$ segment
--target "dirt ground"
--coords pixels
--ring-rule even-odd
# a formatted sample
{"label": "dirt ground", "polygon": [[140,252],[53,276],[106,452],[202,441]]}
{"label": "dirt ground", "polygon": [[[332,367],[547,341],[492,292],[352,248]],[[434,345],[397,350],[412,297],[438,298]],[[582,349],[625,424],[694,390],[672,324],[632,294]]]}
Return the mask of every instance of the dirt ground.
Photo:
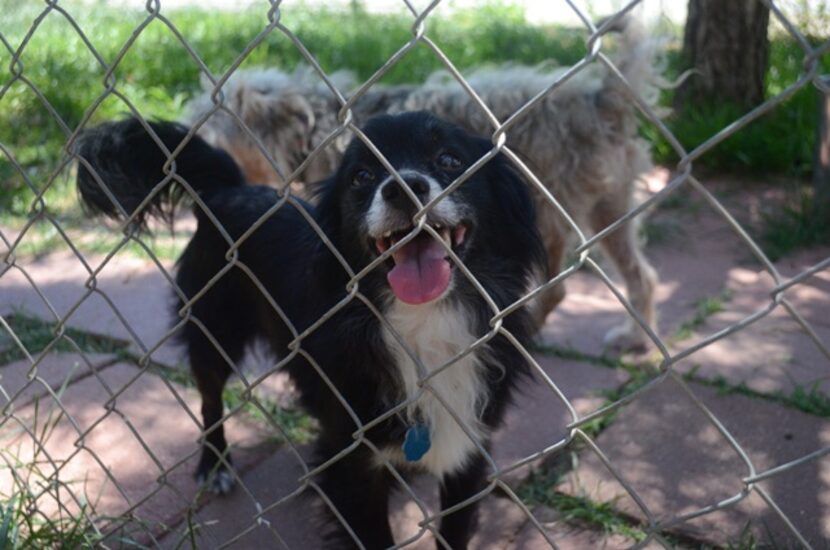
{"label": "dirt ground", "polygon": [[[830,545],[830,245],[800,250],[775,262],[772,273],[755,257],[749,244],[699,192],[684,188],[645,219],[646,253],[658,272],[659,335],[666,351],[616,357],[603,351],[604,332],[627,319],[625,309],[601,279],[584,269],[566,281],[567,299],[549,317],[532,354],[550,383],[538,376],[527,386],[494,440],[493,456],[501,483],[482,497],[481,525],[474,548],[537,548],[554,542],[562,548],[628,547],[641,540],[651,523],[665,534],[644,546],[769,545],[787,548],[806,542],[819,549]],[[321,498],[304,478],[313,426],[294,410],[291,385],[279,372],[263,378],[272,361],[256,353],[247,362],[245,376],[262,408],[230,405],[226,424],[234,449],[237,488],[226,498],[203,494],[192,478],[200,434],[198,394],[189,381],[167,320],[173,257],[155,263],[125,250],[108,259],[100,253],[80,259],[64,245],[42,256],[16,255],[0,265],[0,447],[8,468],[0,468],[0,494],[7,495],[28,482],[20,476],[32,462],[56,489],[42,492],[36,502],[45,515],[72,514],[84,509],[100,526],[153,547],[188,547],[191,532],[199,548],[213,548],[232,540],[234,548],[284,547],[309,549],[319,545],[319,532],[307,518],[310,502]],[[781,187],[715,178],[702,182],[754,238],[767,212],[781,207]],[[414,537],[413,547],[426,547],[432,535],[418,524],[438,509],[434,483],[421,478],[394,500],[392,518],[399,540]],[[0,226],[0,259],[24,229]],[[656,193],[672,175],[658,169],[643,192]],[[580,421],[622,399],[623,406],[589,424]]]}

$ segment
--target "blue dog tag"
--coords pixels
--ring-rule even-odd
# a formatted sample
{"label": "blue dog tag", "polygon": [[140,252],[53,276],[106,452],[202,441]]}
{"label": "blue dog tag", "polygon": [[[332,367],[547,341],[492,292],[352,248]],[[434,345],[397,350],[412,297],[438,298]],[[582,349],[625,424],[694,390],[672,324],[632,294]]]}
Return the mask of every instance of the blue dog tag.
{"label": "blue dog tag", "polygon": [[408,462],[415,462],[421,459],[429,450],[431,446],[429,427],[424,424],[417,424],[412,426],[406,431],[405,440],[402,447],[405,457]]}

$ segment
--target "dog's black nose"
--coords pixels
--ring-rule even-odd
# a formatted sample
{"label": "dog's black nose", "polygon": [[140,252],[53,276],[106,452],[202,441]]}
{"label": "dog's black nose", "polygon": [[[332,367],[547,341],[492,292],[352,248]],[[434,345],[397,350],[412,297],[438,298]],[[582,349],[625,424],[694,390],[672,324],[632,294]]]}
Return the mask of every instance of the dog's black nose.
{"label": "dog's black nose", "polygon": [[[393,179],[384,185],[381,191],[381,195],[386,202],[398,209],[407,212],[413,212],[416,210],[415,205],[411,199],[404,191],[398,181]],[[430,185],[425,178],[418,176],[410,176],[403,179],[423,205],[429,199]]]}

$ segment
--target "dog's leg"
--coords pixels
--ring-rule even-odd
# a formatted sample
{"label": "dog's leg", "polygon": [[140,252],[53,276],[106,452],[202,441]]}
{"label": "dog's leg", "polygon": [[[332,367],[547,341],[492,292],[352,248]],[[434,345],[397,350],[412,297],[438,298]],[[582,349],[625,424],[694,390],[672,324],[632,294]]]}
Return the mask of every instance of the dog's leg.
{"label": "dog's leg", "polygon": [[[564,298],[566,294],[564,280],[554,286],[547,289],[536,299],[532,309],[537,328],[541,328],[545,323],[547,317]],[[565,247],[558,230],[549,232],[543,238],[548,260],[548,271],[539,282],[544,283],[558,275],[562,268]]]}
{"label": "dog's leg", "polygon": [[[455,474],[445,475],[442,481],[440,493],[441,509],[446,510],[468,499],[484,489],[486,485],[485,478],[486,464],[483,458],[477,456],[461,471]],[[442,520],[440,527],[440,534],[453,550],[465,549],[477,524],[477,516],[478,502],[473,502],[446,516]],[[439,542],[438,548],[444,548]]]}
{"label": "dog's leg", "polygon": [[[227,358],[237,364],[242,357],[246,345],[256,334],[256,307],[246,296],[244,280],[239,278],[232,272],[214,282],[193,304],[191,314],[199,322],[189,322],[183,328],[182,336],[187,345],[191,369],[202,399],[202,418],[205,435],[201,456],[195,475],[200,483],[209,482],[211,491],[217,494],[227,494],[233,486],[233,478],[226,465],[231,463],[224,434],[222,392],[232,370]],[[223,243],[211,225],[200,221],[198,229],[179,261],[179,269],[176,280],[186,296],[195,296],[207,285],[210,278],[224,267]],[[183,306],[178,303],[175,312]]]}
{"label": "dog's leg", "polygon": [[[254,308],[249,306],[239,292],[233,293],[232,289],[240,287],[221,280],[222,286],[217,285],[196,302],[193,313],[207,332],[203,332],[195,323],[187,323],[184,333],[188,346],[191,369],[201,395],[203,427],[206,432],[200,461],[195,475],[200,482],[209,481],[211,491],[217,494],[227,494],[232,488],[234,479],[226,466],[231,462],[224,433],[222,392],[232,370],[226,357],[238,365],[244,353],[245,345],[254,334],[254,328],[251,324]],[[180,275],[192,266],[182,261]]]}
{"label": "dog's leg", "polygon": [[223,415],[223,405],[222,394],[226,381],[231,373],[231,369],[209,341],[203,336],[190,341],[189,350],[192,371],[202,398],[201,409],[204,429],[207,431],[196,473],[197,480],[201,483],[210,480],[210,490],[216,494],[227,494],[233,488],[233,478],[226,466],[219,458],[224,455],[225,461],[229,464],[231,460],[224,434],[224,426],[220,421]]}
{"label": "dog's leg", "polygon": [[[640,314],[647,325],[656,330],[656,316],[654,300],[654,291],[657,284],[656,272],[646,259],[639,246],[637,234],[637,223],[630,221],[605,237],[601,242],[604,249],[625,281],[628,297],[633,308]],[[606,346],[619,351],[643,351],[648,348],[649,338],[635,320],[627,318],[625,323],[609,331],[605,338]],[[625,200],[609,200],[615,197],[599,201],[591,213],[591,221],[594,231],[598,232],[614,222],[626,213],[629,202]]]}
{"label": "dog's leg", "polygon": [[[359,447],[350,454],[333,463],[321,473],[320,487],[341,516],[367,550],[383,549],[395,545],[388,519],[388,504],[391,482],[391,477],[386,470],[374,466],[370,450],[364,447]],[[336,516],[329,514],[332,528],[326,535],[326,548],[357,548],[355,541]]]}

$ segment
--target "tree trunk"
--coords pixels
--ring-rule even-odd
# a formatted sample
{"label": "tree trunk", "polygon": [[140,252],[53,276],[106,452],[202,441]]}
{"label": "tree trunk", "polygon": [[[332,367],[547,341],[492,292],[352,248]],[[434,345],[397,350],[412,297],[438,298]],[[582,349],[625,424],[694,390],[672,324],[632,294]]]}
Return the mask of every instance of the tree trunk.
{"label": "tree trunk", "polygon": [[[820,218],[830,215],[830,129],[828,125],[830,121],[830,95],[818,90],[817,128],[813,170],[814,198],[814,214]],[[825,84],[830,85],[830,78],[824,77]]]}
{"label": "tree trunk", "polygon": [[770,13],[767,5],[760,0],[689,0],[683,47],[683,55],[689,67],[695,69],[699,73],[690,77],[678,91],[676,98],[679,106],[685,103],[702,101],[715,102],[728,102],[745,107],[753,107],[762,102],[764,97],[764,80],[768,65],[769,45],[767,34]]}

